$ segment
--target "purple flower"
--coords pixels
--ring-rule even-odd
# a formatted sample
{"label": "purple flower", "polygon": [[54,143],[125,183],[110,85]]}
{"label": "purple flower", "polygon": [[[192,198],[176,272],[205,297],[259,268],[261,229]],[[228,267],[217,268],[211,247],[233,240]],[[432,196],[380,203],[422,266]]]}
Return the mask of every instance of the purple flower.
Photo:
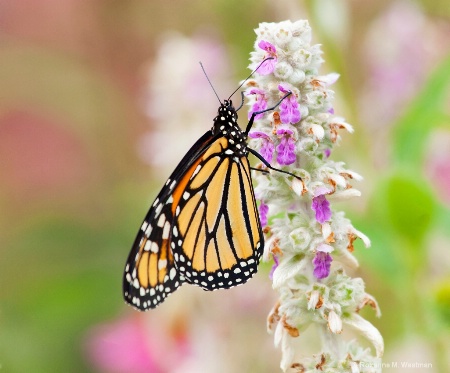
{"label": "purple flower", "polygon": [[293,136],[293,131],[286,126],[281,126],[276,131],[277,135],[281,136],[279,145],[276,147],[277,153],[277,162],[281,165],[290,165],[296,161],[295,146],[295,142]]}
{"label": "purple flower", "polygon": [[318,187],[315,192],[314,197],[312,200],[312,204],[311,208],[315,211],[315,217],[318,222],[322,224],[331,218],[332,213],[331,212],[330,205],[329,201],[326,200],[325,195],[330,193],[329,189],[325,187]]}
{"label": "purple flower", "polygon": [[[248,114],[248,119],[250,119],[253,113],[259,111],[265,110],[267,107],[267,100],[265,96],[265,91],[260,89],[255,88],[250,90],[247,94],[248,95],[256,95],[256,100]],[[263,116],[262,112],[261,114],[256,114],[255,119],[261,119]]]}
{"label": "purple flower", "polygon": [[272,44],[266,41],[262,40],[258,43],[258,47],[266,52],[264,59],[270,57],[273,59],[266,61],[259,67],[258,72],[261,75],[267,75],[273,72],[274,71],[277,60],[277,58],[276,47]]}
{"label": "purple flower", "polygon": [[258,138],[262,139],[262,145],[260,149],[260,153],[263,158],[269,163],[271,163],[272,159],[273,159],[274,147],[273,143],[269,136],[265,133],[260,131],[253,131],[249,133],[249,137],[252,138]]}
{"label": "purple flower", "polygon": [[331,154],[331,150],[330,148],[326,148],[324,151],[325,156],[328,158],[329,158]]}
{"label": "purple flower", "polygon": [[313,274],[317,279],[321,279],[325,278],[329,275],[330,271],[331,263],[333,259],[329,253],[333,251],[333,249],[330,245],[322,244],[317,247],[316,254],[312,262],[314,266]]}
{"label": "purple flower", "polygon": [[268,205],[266,204],[261,200],[260,204],[259,209],[260,218],[261,226],[264,227],[267,225],[268,221],[267,216],[269,209]]}
{"label": "purple flower", "polygon": [[277,255],[273,255],[274,264],[273,265],[269,274],[269,278],[272,280],[273,280],[273,276],[274,272],[278,266],[279,265],[279,261]]}
{"label": "purple flower", "polygon": [[[296,98],[295,94],[291,94],[290,96],[283,100],[279,107],[280,107],[280,116],[282,123],[288,124],[289,123],[298,123],[301,119],[301,115],[299,109],[299,105]],[[287,93],[291,90],[281,84],[277,88],[283,93]]]}

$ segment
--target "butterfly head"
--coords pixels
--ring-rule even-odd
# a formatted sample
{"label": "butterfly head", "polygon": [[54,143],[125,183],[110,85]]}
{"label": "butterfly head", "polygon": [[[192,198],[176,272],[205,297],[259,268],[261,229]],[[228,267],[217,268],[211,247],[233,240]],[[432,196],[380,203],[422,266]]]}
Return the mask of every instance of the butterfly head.
{"label": "butterfly head", "polygon": [[213,134],[224,133],[222,134],[228,133],[231,131],[235,131],[239,128],[237,122],[238,117],[235,109],[233,105],[231,100],[224,100],[224,102],[219,106],[217,115],[214,120],[214,124],[212,129]]}
{"label": "butterfly head", "polygon": [[238,116],[237,115],[236,109],[234,107],[231,99],[226,99],[228,100],[224,100],[224,101],[219,108],[219,114],[224,113],[228,116],[229,116],[236,122]]}

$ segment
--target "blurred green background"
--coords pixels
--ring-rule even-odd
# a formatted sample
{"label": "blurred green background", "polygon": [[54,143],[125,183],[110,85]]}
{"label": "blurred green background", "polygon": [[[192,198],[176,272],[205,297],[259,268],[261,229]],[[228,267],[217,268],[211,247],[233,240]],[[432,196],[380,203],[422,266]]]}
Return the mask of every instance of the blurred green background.
{"label": "blurred green background", "polygon": [[[357,242],[355,253],[362,266],[354,275],[364,277],[368,291],[378,299],[384,317],[375,319],[371,310],[361,311],[383,334],[386,345],[385,361],[432,362],[429,372],[449,372],[450,337],[450,37],[450,8],[447,1],[339,1],[137,0],[133,1],[17,0],[0,3],[0,371],[9,373],[90,372],[110,373],[171,372],[277,372],[281,353],[272,346],[273,337],[266,334],[265,319],[276,298],[268,278],[270,264],[262,265],[259,275],[245,286],[225,292],[206,293],[197,288],[184,286],[155,311],[141,315],[122,302],[121,282],[124,263],[142,218],[166,177],[194,141],[210,128],[218,105],[197,64],[202,61],[219,94],[226,98],[246,75],[257,23],[308,18],[313,29],[313,42],[322,44],[325,61],[321,74],[337,71],[342,75],[336,86],[335,111],[355,127],[354,135],[346,135],[333,156],[366,178],[354,186],[364,193],[358,200],[333,206],[346,211],[356,227],[372,239],[372,247],[367,250]],[[397,368],[388,372],[420,371]],[[310,343],[300,336],[300,345]]]}

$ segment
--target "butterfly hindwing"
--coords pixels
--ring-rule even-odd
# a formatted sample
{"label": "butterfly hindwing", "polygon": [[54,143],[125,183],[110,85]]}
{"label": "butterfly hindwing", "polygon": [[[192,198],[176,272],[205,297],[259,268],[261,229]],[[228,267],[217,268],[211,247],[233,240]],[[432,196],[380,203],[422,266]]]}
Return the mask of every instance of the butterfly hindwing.
{"label": "butterfly hindwing", "polygon": [[183,187],[184,198],[180,200],[175,213],[175,229],[172,248],[175,259],[175,264],[187,282],[197,285],[206,290],[213,290],[232,287],[244,283],[256,272],[263,246],[263,237],[255,202],[248,161],[247,157],[237,157],[224,153],[228,146],[228,139],[221,137],[211,144],[196,167],[190,179]]}

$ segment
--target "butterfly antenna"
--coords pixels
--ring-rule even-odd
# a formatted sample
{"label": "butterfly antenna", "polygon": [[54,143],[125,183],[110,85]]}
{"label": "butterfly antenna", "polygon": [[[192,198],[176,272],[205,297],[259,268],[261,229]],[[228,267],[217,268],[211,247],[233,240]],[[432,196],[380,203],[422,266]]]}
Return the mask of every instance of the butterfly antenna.
{"label": "butterfly antenna", "polygon": [[266,61],[274,59],[273,57],[269,57],[265,59],[251,72],[251,73],[237,88],[229,97],[228,100],[246,83],[248,79],[250,79],[255,72],[263,65]]}
{"label": "butterfly antenna", "polygon": [[214,87],[211,82],[203,66],[202,62],[199,62],[200,65],[206,78],[215,94],[220,104],[222,104],[222,103],[215,89],[214,88]]}

